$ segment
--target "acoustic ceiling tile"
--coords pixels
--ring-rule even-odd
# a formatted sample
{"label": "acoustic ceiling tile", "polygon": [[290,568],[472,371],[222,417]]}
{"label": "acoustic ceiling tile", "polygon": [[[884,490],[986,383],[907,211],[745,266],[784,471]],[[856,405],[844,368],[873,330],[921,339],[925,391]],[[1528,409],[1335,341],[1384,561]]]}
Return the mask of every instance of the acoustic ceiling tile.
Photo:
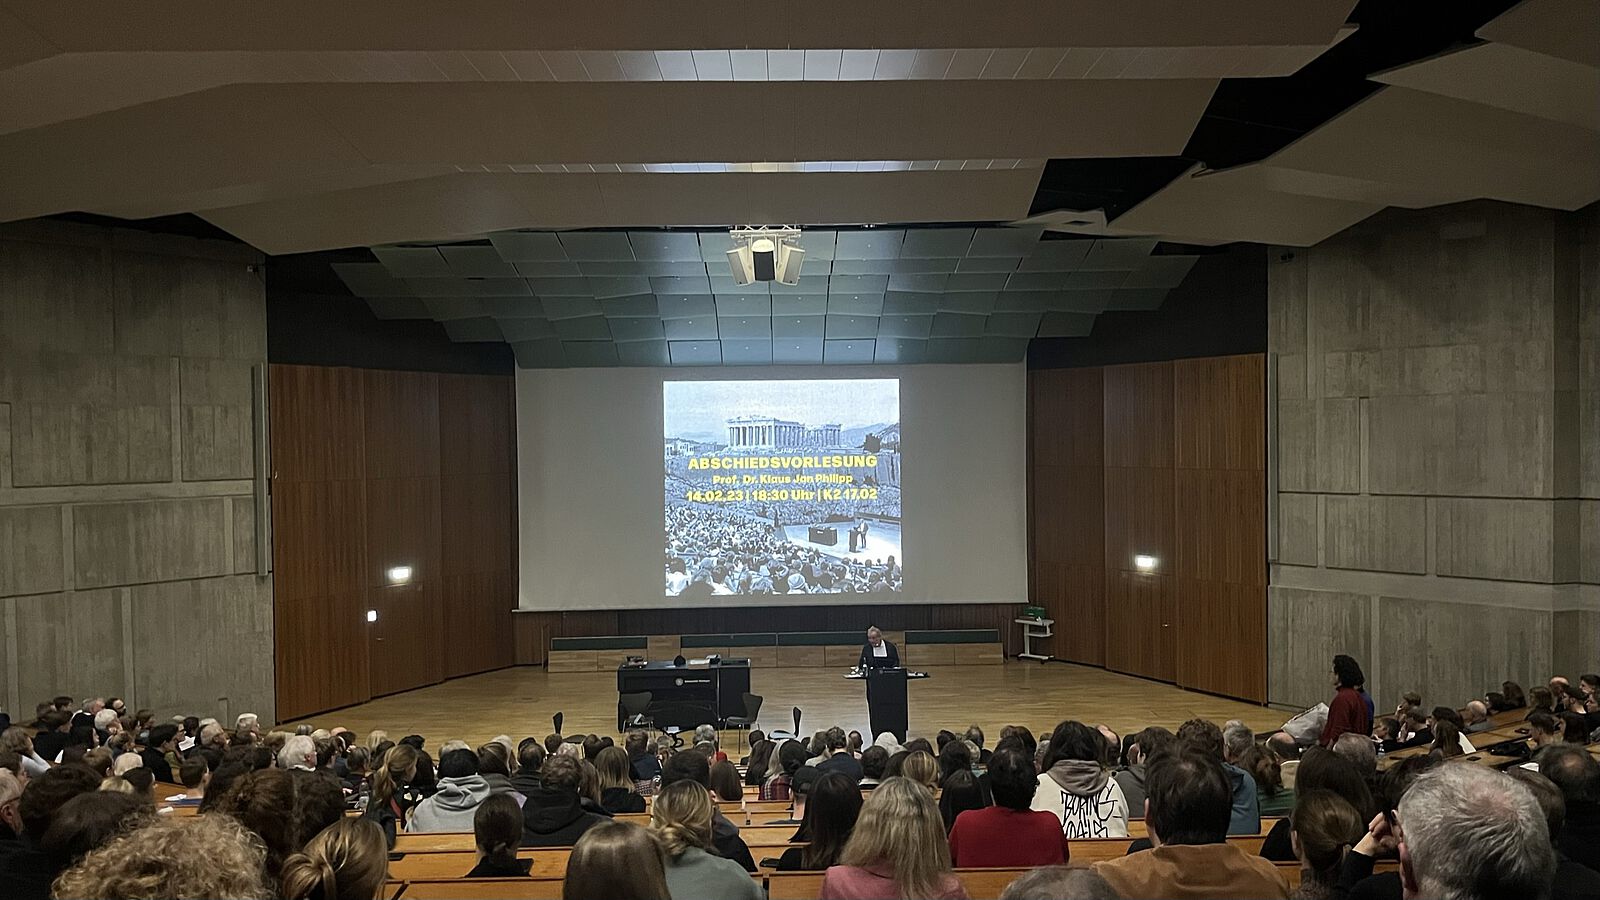
{"label": "acoustic ceiling tile", "polygon": [[805,49],[804,54],[804,81],[838,81],[842,62],[842,51],[838,49]]}
{"label": "acoustic ceiling tile", "polygon": [[920,258],[912,259],[902,258],[900,259],[887,261],[889,274],[949,274],[955,272],[959,261],[955,258]]}
{"label": "acoustic ceiling tile", "polygon": [[649,289],[653,292],[659,294],[670,294],[674,293],[691,294],[711,294],[709,279],[703,274],[697,276],[657,276],[649,279]]}
{"label": "acoustic ceiling tile", "polygon": [[1072,290],[1089,290],[1121,287],[1129,273],[1124,270],[1106,270],[1104,271],[1082,271],[1070,273],[1061,287]]}
{"label": "acoustic ceiling tile", "polygon": [[774,339],[772,349],[772,360],[774,364],[821,364],[823,360],[823,339],[819,336],[812,338],[804,338]]}
{"label": "acoustic ceiling tile", "polygon": [[824,345],[823,363],[828,364],[862,364],[874,362],[875,339],[863,339],[861,340],[825,340]]}
{"label": "acoustic ceiling tile", "polygon": [[512,343],[512,348],[517,365],[522,368],[561,368],[566,366],[566,358],[560,341],[552,338]]}
{"label": "acoustic ceiling tile", "polygon": [[721,342],[721,357],[724,365],[770,365],[773,360],[773,342],[769,340],[730,340],[725,338]]}
{"label": "acoustic ceiling tile", "polygon": [[763,82],[768,80],[767,51],[763,49],[736,49],[730,51],[732,75],[735,81]]}
{"label": "acoustic ceiling tile", "polygon": [[939,309],[943,294],[928,292],[902,292],[892,290],[886,294],[883,311],[883,315],[931,315]]}
{"label": "acoustic ceiling tile", "polygon": [[527,296],[525,297],[495,297],[481,298],[477,301],[487,314],[498,318],[545,317],[543,303],[537,297]]}
{"label": "acoustic ceiling tile", "polygon": [[698,235],[692,232],[646,231],[636,231],[627,233],[635,260],[645,261],[700,262],[702,259]]}
{"label": "acoustic ceiling tile", "polygon": [[886,315],[880,318],[878,338],[910,338],[925,339],[929,337],[933,319],[933,315]]}
{"label": "acoustic ceiling tile", "polygon": [[667,343],[663,340],[622,343],[616,345],[619,365],[650,367],[665,366],[671,363]]}
{"label": "acoustic ceiling tile", "polygon": [[370,297],[365,300],[375,316],[380,319],[401,319],[430,318],[431,316],[425,301],[419,298],[409,297]]}
{"label": "acoustic ceiling tile", "polygon": [[634,277],[592,277],[588,279],[591,294],[600,299],[628,296],[638,294],[647,294],[652,292],[652,286],[648,278],[640,276]]}
{"label": "acoustic ceiling tile", "polygon": [[1043,227],[995,227],[976,229],[967,256],[972,257],[1026,257],[1030,255],[1043,232]]}
{"label": "acoustic ceiling tile", "polygon": [[556,336],[555,328],[549,320],[541,318],[498,319],[500,329],[507,341],[513,343],[550,339]]}
{"label": "acoustic ceiling tile", "polygon": [[957,49],[943,77],[947,80],[969,80],[979,78],[992,57],[992,49]]}
{"label": "acoustic ceiling tile", "polygon": [[799,246],[807,252],[802,272],[816,261],[831,261],[836,258],[837,232],[833,230],[802,230]]}
{"label": "acoustic ceiling tile", "polygon": [[1063,312],[1098,313],[1105,309],[1113,290],[1109,289],[1096,289],[1092,290],[1069,290],[1053,292],[1049,300],[1049,311]]}
{"label": "acoustic ceiling tile", "polygon": [[874,80],[903,80],[910,77],[918,52],[913,49],[881,49],[873,75]]}
{"label": "acoustic ceiling tile", "polygon": [[838,339],[873,338],[877,336],[879,329],[879,319],[875,316],[858,316],[829,314],[826,318],[825,335],[829,340]]}
{"label": "acoustic ceiling tile", "polygon": [[1004,291],[999,294],[993,309],[994,314],[1011,313],[1042,313],[1050,310],[1057,292],[1045,291]]}
{"label": "acoustic ceiling tile", "polygon": [[610,318],[625,317],[656,317],[659,309],[657,297],[649,292],[626,296],[599,299],[602,314]]}
{"label": "acoustic ceiling tile", "polygon": [[959,273],[950,274],[944,288],[949,293],[968,292],[996,292],[1004,289],[1010,276],[1005,273]]}
{"label": "acoustic ceiling tile", "polygon": [[826,312],[828,299],[825,294],[791,295],[776,295],[772,296],[772,315],[777,316],[821,316]]}
{"label": "acoustic ceiling tile", "polygon": [[488,314],[477,298],[429,298],[424,301],[431,317],[438,321],[480,317]]}
{"label": "acoustic ceiling tile", "polygon": [[611,341],[612,337],[606,317],[597,315],[578,318],[552,320],[557,335],[563,342],[584,341]]}
{"label": "acoustic ceiling tile", "polygon": [[770,316],[772,312],[771,297],[763,293],[758,294],[716,294],[716,308],[718,316]]}
{"label": "acoustic ceiling tile", "polygon": [[977,338],[935,339],[927,342],[926,362],[961,364],[1017,362],[1026,355],[1027,339],[977,337]]}
{"label": "acoustic ceiling tile", "polygon": [[1094,239],[1085,259],[1076,268],[1080,270],[1118,270],[1127,271],[1138,267],[1149,255],[1156,243],[1155,239],[1134,238]]}
{"label": "acoustic ceiling tile", "polygon": [[925,362],[927,341],[920,339],[893,337],[880,337],[875,341],[874,361],[881,364],[912,364]]}
{"label": "acoustic ceiling tile", "polygon": [[579,277],[583,274],[578,263],[568,260],[550,260],[546,261],[520,261],[513,264],[518,275],[527,278],[558,278]]}
{"label": "acoustic ceiling tile", "polygon": [[997,312],[987,317],[985,328],[985,335],[991,337],[1031,339],[1037,334],[1043,314],[1042,312]]}
{"label": "acoustic ceiling tile", "polygon": [[577,263],[580,273],[585,276],[598,277],[644,277],[654,273],[650,272],[651,264],[635,261],[582,261]]}
{"label": "acoustic ceiling tile", "polygon": [[886,259],[868,259],[864,260],[848,259],[832,261],[831,274],[835,276],[854,276],[869,275],[886,276],[894,272],[898,260]]}
{"label": "acoustic ceiling tile", "polygon": [[862,81],[873,80],[879,61],[880,51],[876,49],[847,49],[843,51],[838,80],[853,81]]}
{"label": "acoustic ceiling tile", "polygon": [[623,232],[573,231],[559,233],[558,237],[568,257],[574,260],[615,261],[633,261],[634,257],[628,234]]}
{"label": "acoustic ceiling tile", "polygon": [[425,297],[503,297],[531,295],[527,282],[520,278],[499,278],[453,277],[443,278],[430,277],[426,278],[407,278],[406,282],[415,295]]}
{"label": "acoustic ceiling tile", "polygon": [[1092,331],[1096,318],[1095,314],[1062,312],[1046,313],[1041,322],[1037,336],[1042,338],[1051,337],[1087,337]]}
{"label": "acoustic ceiling tile", "polygon": [[1065,50],[1060,48],[1031,48],[1014,77],[1018,79],[1039,80],[1050,78],[1065,54]]}
{"label": "acoustic ceiling tile", "polygon": [[904,237],[904,231],[889,229],[865,229],[853,231],[838,231],[834,255],[834,259],[893,259],[898,257]]}
{"label": "acoustic ceiling tile", "polygon": [[774,282],[770,284],[770,293],[776,296],[781,295],[804,294],[819,294],[824,295],[828,293],[831,276],[823,275],[802,274],[798,281],[795,285],[787,285],[780,282]]}
{"label": "acoustic ceiling tile", "polygon": [[974,228],[926,228],[926,229],[907,229],[900,254],[901,258],[917,259],[940,258],[959,258],[965,256],[973,240]]}
{"label": "acoustic ceiling tile", "polygon": [[665,336],[662,320],[653,316],[609,318],[609,327],[612,339],[617,342],[648,341],[662,341]]}
{"label": "acoustic ceiling tile", "polygon": [[945,291],[950,277],[948,274],[898,274],[889,276],[887,286],[892,291],[914,293],[940,293]]}
{"label": "acoustic ceiling tile", "polygon": [[489,235],[489,240],[503,259],[512,262],[539,262],[560,261],[568,258],[557,235],[551,232],[500,232]]}
{"label": "acoustic ceiling tile", "polygon": [[1018,257],[973,257],[969,256],[958,260],[955,272],[960,273],[1009,273],[1017,269],[1022,260]]}
{"label": "acoustic ceiling tile", "polygon": [[404,280],[395,276],[381,263],[333,263],[332,268],[353,294],[360,297],[390,297],[413,296],[413,291]]}
{"label": "acoustic ceiling tile", "polygon": [[937,307],[939,311],[982,316],[992,312],[997,301],[998,292],[965,292],[963,293],[947,293],[939,296]]}
{"label": "acoustic ceiling tile", "polygon": [[772,319],[772,335],[775,339],[820,338],[824,336],[826,316],[821,315],[806,315],[802,316],[776,315]]}
{"label": "acoustic ceiling tile", "polygon": [[663,319],[684,318],[700,318],[716,316],[716,309],[714,298],[708,295],[657,294],[658,316]]}
{"label": "acoustic ceiling tile", "polygon": [[665,81],[696,81],[696,70],[691,50],[656,50],[655,54],[658,69]]}
{"label": "acoustic ceiling tile", "polygon": [[1588,0],[1526,0],[1479,28],[1476,34],[1480,38],[1583,64],[1592,68],[1600,68],[1600,8]]}
{"label": "acoustic ceiling tile", "polygon": [[1276,188],[1282,170],[1263,164],[1253,164],[1203,175],[1184,174],[1112,221],[1118,230],[1160,234],[1193,243],[1219,244],[1240,241],[1299,246],[1311,246],[1378,212],[1386,201],[1373,198],[1361,200],[1297,193]]}
{"label": "acoustic ceiling tile", "polygon": [[884,297],[882,293],[837,293],[828,295],[827,310],[830,314],[878,316],[882,313]]}
{"label": "acoustic ceiling tile", "polygon": [[654,260],[640,261],[633,264],[637,273],[650,277],[704,277],[707,271],[706,264],[698,259],[690,261],[660,261]]}
{"label": "acoustic ceiling tile", "polygon": [[371,250],[382,265],[394,276],[407,278],[418,277],[434,277],[449,276],[453,274],[449,265],[436,247],[376,247]]}
{"label": "acoustic ceiling tile", "polygon": [[548,296],[540,298],[547,317],[553,320],[601,316],[603,311],[597,299],[586,297]]}
{"label": "acoustic ceiling tile", "polygon": [[670,341],[696,341],[705,340],[714,341],[718,338],[717,321],[715,316],[692,319],[663,319],[664,336]]}
{"label": "acoustic ceiling tile", "polygon": [[609,341],[562,341],[562,349],[569,367],[613,367],[619,364],[618,345]]}
{"label": "acoustic ceiling tile", "polygon": [[697,80],[702,82],[713,81],[733,81],[733,75],[729,53],[727,49],[714,49],[712,50],[693,50],[692,54],[695,66]]}
{"label": "acoustic ceiling tile", "polygon": [[718,316],[718,335],[723,340],[769,340],[773,335],[771,316],[754,315],[752,316]]}
{"label": "acoustic ceiling tile", "polygon": [[1057,240],[1040,240],[1028,257],[1022,260],[1018,269],[1022,272],[1059,272],[1072,271],[1080,267],[1093,244],[1092,240],[1080,240],[1061,239]]}
{"label": "acoustic ceiling tile", "polygon": [[1180,285],[1199,258],[1194,256],[1164,255],[1147,257],[1138,269],[1131,272],[1120,287],[1126,288],[1173,288]]}
{"label": "acoustic ceiling tile", "polygon": [[942,311],[935,315],[930,330],[930,336],[936,338],[959,337],[975,337],[983,335],[985,329],[986,315],[977,315],[961,314]]}
{"label": "acoustic ceiling tile", "polygon": [[1024,272],[1020,271],[1010,275],[1005,284],[1005,291],[1052,291],[1066,288],[1072,273],[1061,271],[1040,271]]}
{"label": "acoustic ceiling tile", "polygon": [[985,79],[1011,79],[1017,77],[1019,71],[1028,58],[1031,52],[1029,48],[1003,48],[994,50],[979,77]]}
{"label": "acoustic ceiling tile", "polygon": [[660,81],[663,77],[654,52],[647,50],[618,50],[615,55],[627,81],[639,82],[650,81]]}
{"label": "acoustic ceiling tile", "polygon": [[770,283],[758,281],[743,285],[738,284],[732,276],[726,273],[725,266],[720,275],[714,267],[709,278],[712,292],[716,294],[765,294],[770,293]]}
{"label": "acoustic ceiling tile", "polygon": [[715,340],[696,340],[692,341],[672,340],[668,342],[671,365],[678,366],[702,366],[721,365],[721,352],[720,343]]}
{"label": "acoustic ceiling tile", "polygon": [[527,286],[537,295],[543,297],[557,296],[580,297],[592,297],[593,293],[587,278],[579,277],[538,277],[526,279]]}
{"label": "acoustic ceiling tile", "polygon": [[500,277],[519,277],[521,273],[511,264],[502,259],[495,247],[487,245],[440,246],[439,251],[447,262],[450,273],[459,276]]}
{"label": "acoustic ceiling tile", "polygon": [[1106,310],[1126,310],[1147,311],[1159,308],[1169,292],[1165,289],[1153,289],[1132,289],[1116,290],[1109,293]]}
{"label": "acoustic ceiling tile", "polygon": [[887,290],[889,278],[888,274],[874,275],[843,275],[835,274],[830,277],[828,294],[846,294],[875,293],[880,294]]}
{"label": "acoustic ceiling tile", "polygon": [[1458,49],[1370,76],[1376,81],[1460,99],[1600,131],[1600,71],[1590,66],[1504,44],[1484,43]]}

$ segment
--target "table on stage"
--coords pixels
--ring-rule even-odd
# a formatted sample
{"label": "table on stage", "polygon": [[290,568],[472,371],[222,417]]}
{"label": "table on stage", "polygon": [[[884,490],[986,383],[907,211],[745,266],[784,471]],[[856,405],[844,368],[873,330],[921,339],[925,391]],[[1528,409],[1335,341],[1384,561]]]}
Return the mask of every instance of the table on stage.
{"label": "table on stage", "polygon": [[891,733],[902,743],[907,739],[908,719],[907,680],[928,678],[926,673],[909,671],[901,667],[884,668],[852,669],[844,678],[865,680],[869,712],[871,739],[885,732]]}
{"label": "table on stage", "polygon": [[642,664],[620,664],[617,671],[618,702],[618,730],[625,730],[626,718],[620,699],[621,694],[648,692],[653,696],[645,714],[659,730],[672,727],[687,731],[703,724],[721,725],[728,717],[745,715],[744,695],[750,691],[750,661],[746,659],[721,659],[717,664],[676,665],[672,660],[653,661]]}

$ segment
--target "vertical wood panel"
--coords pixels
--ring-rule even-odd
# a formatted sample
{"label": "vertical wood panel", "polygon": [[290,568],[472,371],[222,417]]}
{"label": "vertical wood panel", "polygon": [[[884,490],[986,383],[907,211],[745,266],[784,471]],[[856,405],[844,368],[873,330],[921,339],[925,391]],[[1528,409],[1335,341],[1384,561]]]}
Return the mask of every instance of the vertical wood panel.
{"label": "vertical wood panel", "polygon": [[1158,362],[1105,367],[1104,372],[1104,402],[1105,466],[1110,467],[1169,468],[1173,466],[1173,362]]}
{"label": "vertical wood panel", "polygon": [[1054,638],[1039,642],[1039,649],[1062,659],[1098,665],[1105,663],[1104,500],[1103,376],[1100,368],[1031,371],[1029,389],[1029,441],[1030,599],[1056,621]]}
{"label": "vertical wood panel", "polygon": [[1175,681],[1177,674],[1176,650],[1180,638],[1174,622],[1176,603],[1173,592],[1173,580],[1166,576],[1124,572],[1108,573],[1106,632],[1106,666],[1113,670],[1164,681]]}

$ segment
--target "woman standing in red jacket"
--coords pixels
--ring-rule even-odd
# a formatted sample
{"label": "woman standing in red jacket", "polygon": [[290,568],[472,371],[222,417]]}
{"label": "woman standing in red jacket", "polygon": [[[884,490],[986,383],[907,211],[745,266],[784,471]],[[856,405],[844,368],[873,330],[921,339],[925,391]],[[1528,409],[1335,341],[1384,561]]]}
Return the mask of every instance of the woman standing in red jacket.
{"label": "woman standing in red jacket", "polygon": [[1358,663],[1351,656],[1340,654],[1333,658],[1332,675],[1336,693],[1329,705],[1328,719],[1319,740],[1321,746],[1330,747],[1339,736],[1347,732],[1353,732],[1367,737],[1371,731],[1371,717],[1361,690],[1364,683],[1364,675]]}

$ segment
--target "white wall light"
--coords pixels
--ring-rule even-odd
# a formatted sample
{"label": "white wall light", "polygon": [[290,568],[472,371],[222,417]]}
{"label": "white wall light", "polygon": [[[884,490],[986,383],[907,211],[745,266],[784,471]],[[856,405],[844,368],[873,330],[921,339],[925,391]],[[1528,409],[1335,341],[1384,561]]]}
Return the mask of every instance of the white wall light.
{"label": "white wall light", "polygon": [[366,610],[366,621],[369,623],[375,623],[378,619],[378,612],[372,609]]}
{"label": "white wall light", "polygon": [[1156,568],[1158,561],[1154,556],[1143,554],[1139,554],[1134,557],[1134,564],[1137,570],[1141,572],[1151,572]]}
{"label": "white wall light", "polygon": [[411,566],[395,566],[387,569],[387,577],[390,584],[395,585],[409,583],[412,578],[413,570]]}

